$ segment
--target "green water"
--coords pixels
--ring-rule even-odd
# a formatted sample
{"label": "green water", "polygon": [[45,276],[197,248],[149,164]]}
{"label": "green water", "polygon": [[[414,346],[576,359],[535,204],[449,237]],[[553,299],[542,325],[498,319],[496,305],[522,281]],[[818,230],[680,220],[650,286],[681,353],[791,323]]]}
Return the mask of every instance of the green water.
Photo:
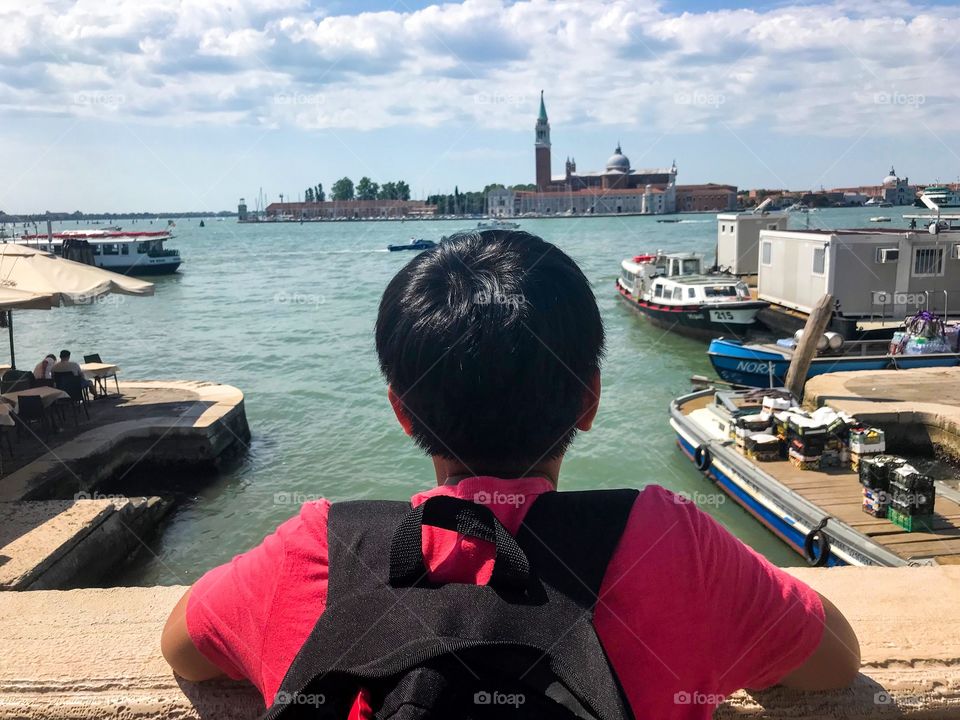
{"label": "green water", "polygon": [[[109,297],[95,306],[19,312],[15,315],[19,366],[31,367],[47,352],[68,346],[76,353],[95,352],[121,365],[124,379],[188,379],[220,381],[243,389],[253,439],[244,457],[220,476],[189,490],[137,567],[122,580],[131,584],[189,583],[211,567],[250,547],[298,510],[293,502],[323,496],[336,500],[367,498],[403,499],[434,482],[432,466],[399,429],[389,407],[377,367],[372,333],[379,296],[388,280],[411,256],[383,251],[388,243],[404,242],[412,235],[436,239],[471,222],[278,224],[241,225],[232,220],[180,221],[170,246],[180,248],[185,261],[181,274],[159,279],[152,298]],[[718,496],[677,449],[666,416],[670,399],[689,390],[691,374],[711,374],[704,343],[665,333],[619,302],[613,284],[621,258],[656,249],[713,251],[717,227],[714,215],[687,215],[682,223],[662,224],[650,217],[523,220],[522,227],[558,245],[580,264],[594,287],[608,331],[608,355],[603,371],[603,398],[594,431],[578,437],[565,462],[561,478],[562,488],[607,488],[655,483],[699,497],[702,506],[739,537],[778,564],[796,564],[802,561],[731,501]],[[860,227],[877,209],[811,212],[812,227]],[[903,226],[897,208],[880,211],[897,219],[892,226]],[[142,222],[123,225],[129,229],[160,229]],[[808,218],[796,215],[790,227],[802,227]]]}

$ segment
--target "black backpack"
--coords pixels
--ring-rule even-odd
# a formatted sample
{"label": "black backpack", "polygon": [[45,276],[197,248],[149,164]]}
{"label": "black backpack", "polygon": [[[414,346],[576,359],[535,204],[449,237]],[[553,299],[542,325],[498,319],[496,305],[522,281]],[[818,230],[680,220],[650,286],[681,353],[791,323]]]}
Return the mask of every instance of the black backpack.
{"label": "black backpack", "polygon": [[[635,490],[543,493],[534,503],[514,539],[487,507],[453,497],[435,496],[412,510],[407,502],[363,501],[332,504],[328,519],[329,574],[327,606],[289,669],[266,718],[346,718],[360,688],[367,690],[377,720],[527,718],[627,720],[633,717],[592,625],[593,611],[609,559],[618,544],[637,494]],[[423,524],[444,528],[495,543],[496,557],[489,585],[429,583],[421,549]]]}

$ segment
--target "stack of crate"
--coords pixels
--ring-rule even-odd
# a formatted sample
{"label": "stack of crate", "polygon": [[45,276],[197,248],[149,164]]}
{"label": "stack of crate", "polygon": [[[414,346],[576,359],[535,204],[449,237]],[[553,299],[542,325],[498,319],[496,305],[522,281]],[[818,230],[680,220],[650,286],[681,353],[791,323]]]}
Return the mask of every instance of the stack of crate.
{"label": "stack of crate", "polygon": [[758,413],[760,414],[745,415],[737,417],[735,421],[735,439],[736,447],[743,453],[747,453],[747,441],[750,436],[755,434],[768,432],[771,428],[772,416],[767,413]]}
{"label": "stack of crate", "polygon": [[877,428],[860,426],[849,429],[849,446],[851,465],[851,469],[858,472],[860,461],[864,458],[878,455],[885,452],[885,439],[884,432]]}
{"label": "stack of crate", "polygon": [[802,470],[819,470],[828,435],[827,425],[815,419],[794,415],[789,419],[787,428],[788,448],[788,458],[793,465]]}
{"label": "stack of crate", "polygon": [[906,460],[892,455],[877,455],[863,457],[859,462],[858,468],[860,482],[863,487],[863,497],[862,508],[864,512],[874,517],[887,518],[891,500],[890,487],[891,479],[894,471],[906,464]]}
{"label": "stack of crate", "polygon": [[933,477],[919,472],[910,464],[904,464],[893,471],[889,484],[890,500],[887,516],[891,521],[909,532],[919,529],[929,529],[935,505],[935,489]]}
{"label": "stack of crate", "polygon": [[746,453],[748,457],[756,461],[763,462],[768,462],[780,459],[780,449],[781,445],[780,440],[777,436],[769,433],[756,433],[749,436],[746,441]]}

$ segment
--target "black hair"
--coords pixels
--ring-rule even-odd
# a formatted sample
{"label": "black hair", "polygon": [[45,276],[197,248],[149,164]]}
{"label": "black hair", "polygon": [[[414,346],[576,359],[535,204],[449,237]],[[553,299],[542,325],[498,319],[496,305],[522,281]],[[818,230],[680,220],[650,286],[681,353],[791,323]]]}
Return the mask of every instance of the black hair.
{"label": "black hair", "polygon": [[60,356],[61,360],[69,358],[71,354],[69,350],[60,350]]}
{"label": "black hair", "polygon": [[414,258],[391,280],[382,296],[376,326],[376,344],[381,370],[410,418],[415,442],[429,454],[457,460],[470,467],[515,468],[562,455],[571,442],[604,351],[604,328],[589,282],[575,262],[554,245],[524,231],[491,231],[458,233]]}
{"label": "black hair", "polygon": [[57,359],[55,355],[51,353],[49,354],[47,354],[44,359],[48,359],[47,358],[56,360]]}

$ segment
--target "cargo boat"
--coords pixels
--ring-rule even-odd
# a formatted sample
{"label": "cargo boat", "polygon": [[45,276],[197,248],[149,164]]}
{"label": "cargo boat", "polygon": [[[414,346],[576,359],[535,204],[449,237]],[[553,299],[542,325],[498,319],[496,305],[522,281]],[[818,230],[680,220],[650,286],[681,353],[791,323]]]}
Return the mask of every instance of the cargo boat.
{"label": "cargo boat", "polygon": [[730,426],[736,413],[759,409],[758,391],[717,391],[710,389],[689,394],[672,401],[670,408],[670,423],[676,434],[679,448],[704,475],[789,547],[803,556],[810,565],[846,565],[887,566],[953,564],[960,562],[960,506],[956,492],[943,491],[939,482],[935,513],[930,526],[922,531],[909,532],[886,519],[870,516],[861,509],[863,495],[858,473],[848,468],[832,468],[825,470],[800,470],[786,460],[756,461],[740,453],[730,438]]}
{"label": "cargo boat", "polygon": [[767,307],[769,303],[752,299],[747,285],[737,277],[726,273],[705,273],[703,255],[696,253],[659,253],[635,256],[622,261],[620,274],[616,281],[616,288],[621,298],[630,306],[646,316],[657,326],[690,336],[711,338],[724,335],[743,336],[756,325],[758,312]]}
{"label": "cargo boat", "polygon": [[[773,343],[744,344],[741,340],[720,338],[711,341],[707,353],[711,363],[720,378],[733,384],[754,387],[779,387],[784,385],[787,372],[794,353],[794,349]],[[844,343],[840,350],[817,355],[811,362],[807,378],[826,373],[863,370],[909,369],[923,367],[952,367],[960,365],[960,353],[934,353],[921,355],[893,354],[889,352],[890,340],[861,340]]]}

